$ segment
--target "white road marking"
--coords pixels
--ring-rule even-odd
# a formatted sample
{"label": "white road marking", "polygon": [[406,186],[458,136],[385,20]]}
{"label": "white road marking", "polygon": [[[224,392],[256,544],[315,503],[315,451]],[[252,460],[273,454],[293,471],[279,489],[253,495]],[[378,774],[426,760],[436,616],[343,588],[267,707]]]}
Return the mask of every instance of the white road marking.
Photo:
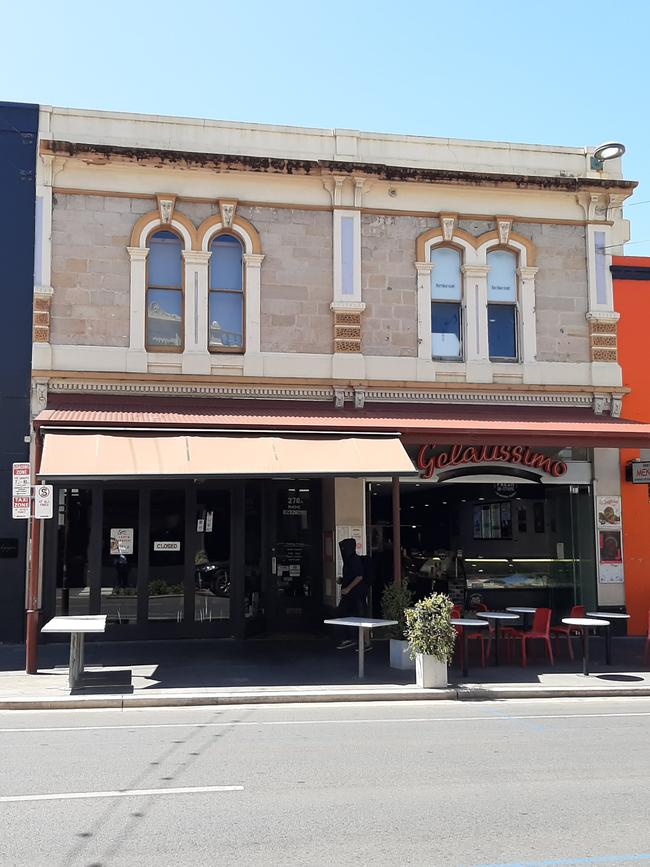
{"label": "white road marking", "polygon": [[243,791],[243,786],[205,786],[201,787],[167,788],[152,789],[87,792],[40,794],[10,796],[0,796],[0,803],[35,801],[70,800],[77,799],[110,798],[140,796],[190,794],[237,791]]}
{"label": "white road marking", "polygon": [[315,720],[276,720],[208,722],[165,723],[80,726],[17,728],[0,728],[0,734],[14,733],[74,732],[102,730],[120,730],[173,728],[217,728],[283,726],[326,725],[389,724],[456,722],[499,722],[519,720],[588,719],[627,717],[643,717],[650,716],[650,711],[628,712],[545,714],[518,715],[503,713],[487,716],[423,717],[400,718],[319,719]]}

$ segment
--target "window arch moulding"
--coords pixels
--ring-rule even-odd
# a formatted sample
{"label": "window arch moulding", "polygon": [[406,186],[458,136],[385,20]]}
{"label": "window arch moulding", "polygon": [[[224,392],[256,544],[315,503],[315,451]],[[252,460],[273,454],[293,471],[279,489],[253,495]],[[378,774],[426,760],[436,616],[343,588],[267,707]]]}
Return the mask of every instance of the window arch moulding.
{"label": "window arch moulding", "polygon": [[[245,320],[244,324],[245,344],[244,351],[246,371],[252,373],[261,373],[261,267],[264,258],[259,231],[251,223],[236,213],[237,202],[233,200],[219,200],[220,213],[204,220],[197,230],[197,249],[210,258],[210,245],[218,234],[229,233],[236,237],[243,245],[244,272],[243,276]],[[200,300],[207,311],[208,302],[208,270],[206,265],[205,297]]]}
{"label": "window arch moulding", "polygon": [[512,221],[508,218],[496,218],[497,229],[483,233],[477,239],[477,253],[482,262],[487,263],[488,253],[502,250],[514,253],[517,258],[518,298],[519,319],[518,328],[518,338],[521,345],[517,360],[522,363],[536,362],[537,345],[535,276],[538,272],[536,250],[534,243],[524,236],[511,230]]}
{"label": "window arch moulding", "polygon": [[463,342],[465,353],[464,361],[473,356],[472,348],[475,344],[476,315],[473,295],[468,290],[467,268],[478,265],[476,239],[466,231],[458,228],[456,215],[446,214],[441,216],[442,225],[426,231],[416,239],[416,260],[418,311],[418,357],[423,361],[432,362],[432,274],[434,266],[431,260],[431,250],[440,247],[453,249],[461,253],[461,269],[463,273],[463,296],[462,300]]}
{"label": "window arch moulding", "polygon": [[142,215],[134,225],[127,250],[130,260],[130,321],[129,344],[127,352],[127,371],[147,372],[151,351],[147,350],[146,339],[147,258],[149,253],[148,240],[157,231],[174,231],[181,239],[183,260],[183,291],[184,351],[180,357],[184,366],[186,353],[193,351],[192,340],[194,312],[192,308],[194,277],[190,272],[192,265],[191,258],[196,247],[196,228],[189,218],[175,208],[176,196],[172,194],[157,194],[158,208]]}

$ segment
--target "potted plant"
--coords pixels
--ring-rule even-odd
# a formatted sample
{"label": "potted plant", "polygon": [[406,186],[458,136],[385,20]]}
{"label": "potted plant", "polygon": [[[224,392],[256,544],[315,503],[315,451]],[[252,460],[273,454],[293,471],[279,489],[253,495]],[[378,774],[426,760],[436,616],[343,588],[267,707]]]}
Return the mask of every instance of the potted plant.
{"label": "potted plant", "polygon": [[390,667],[396,669],[407,670],[415,668],[414,661],[409,654],[408,643],[405,637],[406,622],[405,611],[413,603],[413,595],[404,582],[400,584],[392,583],[384,588],[381,600],[382,614],[385,619],[398,621],[397,626],[389,627],[390,641]]}
{"label": "potted plant", "polygon": [[405,633],[410,646],[411,656],[415,658],[416,666],[416,682],[418,687],[423,688],[443,687],[448,685],[447,666],[452,657],[457,632],[451,623],[451,612],[453,604],[450,598],[444,594],[434,593],[405,611],[406,625]]}

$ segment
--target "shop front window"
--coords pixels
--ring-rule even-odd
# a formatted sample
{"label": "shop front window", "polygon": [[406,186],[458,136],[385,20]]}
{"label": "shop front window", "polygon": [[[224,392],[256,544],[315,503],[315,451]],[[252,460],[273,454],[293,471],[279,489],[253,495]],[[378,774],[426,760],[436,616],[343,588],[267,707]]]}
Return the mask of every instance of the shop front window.
{"label": "shop front window", "polygon": [[278,595],[291,598],[308,597],[312,596],[312,540],[311,513],[313,506],[310,489],[305,487],[292,486],[278,489],[276,497],[277,538],[273,553],[273,570],[276,576],[276,586]]}
{"label": "shop front window", "polygon": [[153,490],[151,493],[150,510],[149,569],[147,589],[148,593],[148,621],[171,621],[182,622],[184,615],[185,516],[185,492],[181,490]]}
{"label": "shop front window", "polygon": [[92,493],[89,489],[65,488],[58,491],[57,525],[58,551],[56,571],[56,615],[86,615],[90,613],[89,561],[89,552],[92,510]]}
{"label": "shop front window", "polygon": [[198,494],[195,521],[196,537],[194,559],[194,618],[196,622],[210,622],[214,620],[228,620],[231,615],[231,505],[230,492],[226,490],[203,490]]}
{"label": "shop front window", "polygon": [[264,602],[262,594],[262,576],[261,565],[262,557],[261,538],[262,516],[262,489],[259,482],[251,481],[246,483],[245,492],[245,571],[244,594],[244,614],[246,618],[251,619],[264,614]]}
{"label": "shop front window", "polygon": [[101,577],[100,613],[107,615],[109,622],[124,624],[135,624],[137,620],[137,589],[139,494],[138,490],[116,490],[108,489],[103,492],[102,550]]}

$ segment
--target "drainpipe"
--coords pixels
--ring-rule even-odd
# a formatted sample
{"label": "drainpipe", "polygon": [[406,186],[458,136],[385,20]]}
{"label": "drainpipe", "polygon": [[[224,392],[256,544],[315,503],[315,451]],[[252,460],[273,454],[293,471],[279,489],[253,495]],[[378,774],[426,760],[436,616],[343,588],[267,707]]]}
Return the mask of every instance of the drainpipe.
{"label": "drainpipe", "polygon": [[[41,520],[37,520],[32,514],[30,532],[30,543],[28,553],[27,601],[26,624],[26,674],[36,674],[38,667],[38,632],[40,612],[39,603],[39,578],[41,527]],[[36,484],[36,477],[40,470],[42,451],[42,440],[40,432],[37,428],[35,434],[34,462],[32,484]]]}
{"label": "drainpipe", "polygon": [[401,584],[402,559],[401,554],[401,519],[400,496],[400,485],[398,476],[392,477],[392,510],[393,532],[393,582],[397,585]]}

